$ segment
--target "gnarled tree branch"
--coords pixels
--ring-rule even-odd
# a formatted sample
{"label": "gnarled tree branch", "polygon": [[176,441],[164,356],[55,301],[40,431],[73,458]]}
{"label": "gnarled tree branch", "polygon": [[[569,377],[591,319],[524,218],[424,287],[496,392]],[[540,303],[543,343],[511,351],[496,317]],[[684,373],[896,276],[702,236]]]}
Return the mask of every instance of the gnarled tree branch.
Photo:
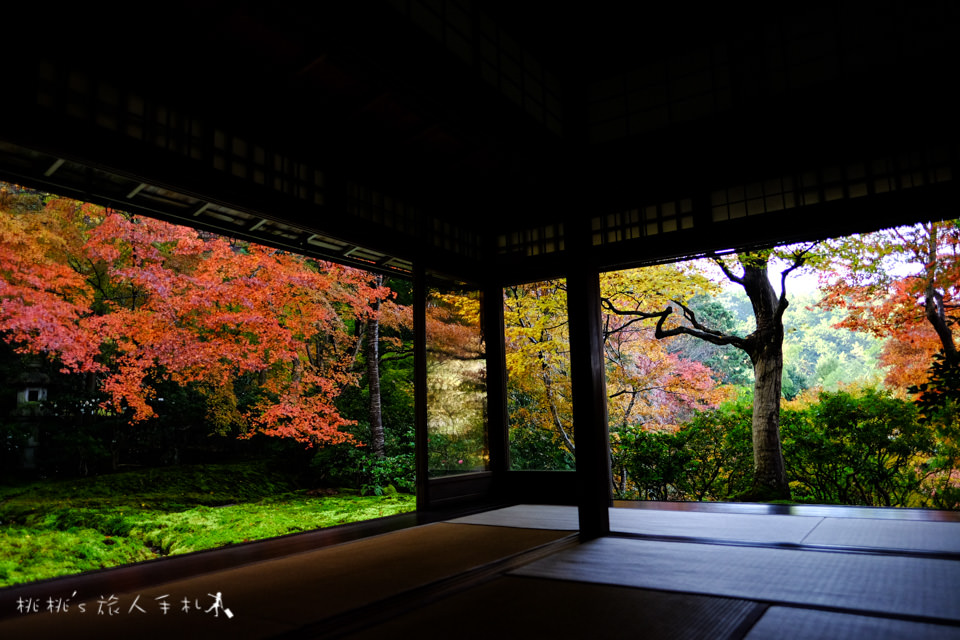
{"label": "gnarled tree branch", "polygon": [[683,325],[669,329],[664,329],[665,320],[673,313],[673,308],[669,306],[663,311],[653,312],[619,309],[607,298],[601,298],[601,306],[612,313],[622,316],[634,316],[632,320],[624,326],[646,319],[658,319],[654,336],[658,339],[684,334],[699,338],[717,345],[732,345],[746,351],[750,348],[748,339],[726,334],[709,328],[703,325],[698,321],[694,312],[682,303],[676,300],[672,301],[683,310],[684,317],[692,326],[690,327]]}
{"label": "gnarled tree branch", "polygon": [[663,312],[657,323],[655,334],[657,339],[680,335],[689,335],[717,345],[732,345],[749,353],[749,340],[738,336],[729,335],[704,328],[700,329],[682,325],[669,329],[664,329],[663,326],[668,316],[673,313],[673,308],[668,306]]}
{"label": "gnarled tree branch", "polygon": [[793,260],[792,264],[781,272],[781,291],[776,312],[777,319],[781,321],[784,313],[789,304],[786,295],[786,280],[790,273],[801,267],[805,264],[809,254],[819,243],[815,242],[807,247],[793,254]]}
{"label": "gnarled tree branch", "polygon": [[743,278],[734,274],[720,257],[715,255],[711,255],[710,258],[723,272],[726,277],[732,282],[742,285],[744,284]]}

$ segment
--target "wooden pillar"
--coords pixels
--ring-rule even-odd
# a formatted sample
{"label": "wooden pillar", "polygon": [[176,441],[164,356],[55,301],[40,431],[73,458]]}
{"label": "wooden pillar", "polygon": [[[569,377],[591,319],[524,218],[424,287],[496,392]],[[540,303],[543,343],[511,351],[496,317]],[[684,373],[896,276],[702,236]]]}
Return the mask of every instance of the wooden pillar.
{"label": "wooden pillar", "polygon": [[483,289],[483,327],[486,352],[487,411],[488,442],[490,469],[495,475],[495,490],[499,490],[503,483],[504,475],[509,469],[508,421],[506,407],[507,402],[506,389],[503,307],[503,289],[499,282],[487,282]]}
{"label": "wooden pillar", "polygon": [[426,318],[426,277],[422,263],[414,266],[413,309],[414,349],[415,451],[416,481],[416,496],[417,510],[426,510],[429,506],[428,457],[427,371]]}
{"label": "wooden pillar", "polygon": [[[572,404],[576,454],[576,487],[581,541],[609,535],[609,508],[612,504],[611,470],[607,418],[607,407],[600,299],[599,269],[596,262],[591,215],[596,209],[592,196],[597,186],[589,181],[589,173],[583,174],[578,149],[589,146],[587,91],[568,92],[564,93],[566,149],[571,155],[564,164],[570,172],[563,178],[564,189],[553,193],[555,210],[564,212],[564,235],[566,247],[568,318],[571,370]],[[593,81],[583,68],[572,71],[572,80],[568,87],[587,86]]]}
{"label": "wooden pillar", "polygon": [[586,267],[568,273],[567,284],[573,413],[576,455],[577,491],[581,539],[588,540],[609,534],[609,508],[612,504],[606,393],[601,317],[599,274],[595,268]]}

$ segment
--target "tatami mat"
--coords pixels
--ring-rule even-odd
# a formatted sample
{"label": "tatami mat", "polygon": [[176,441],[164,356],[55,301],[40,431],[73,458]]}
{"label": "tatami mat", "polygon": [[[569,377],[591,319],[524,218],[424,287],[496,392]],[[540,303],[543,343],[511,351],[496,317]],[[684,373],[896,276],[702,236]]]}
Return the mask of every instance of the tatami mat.
{"label": "tatami mat", "polygon": [[661,592],[604,585],[513,577],[504,577],[413,611],[385,623],[345,637],[351,640],[381,640],[399,638],[414,638],[425,640],[512,638],[531,640],[544,638],[598,640],[633,638],[652,640],[721,640],[740,637],[765,608],[749,601]]}
{"label": "tatami mat", "polygon": [[[687,538],[762,544],[812,545],[834,547],[950,554],[960,554],[960,522],[937,522],[849,517],[800,516],[794,515],[715,513],[693,511],[610,508],[610,527],[612,532],[658,537]],[[529,528],[543,528],[574,531],[579,528],[577,507],[544,505],[518,505],[463,517],[452,521],[457,523]],[[830,513],[825,507],[822,513]]]}
{"label": "tatami mat", "polygon": [[[612,532],[675,537],[691,537],[752,542],[799,544],[818,524],[822,518],[789,516],[645,510],[610,508],[610,523]],[[530,527],[575,530],[579,529],[578,514],[576,507],[540,505],[519,505],[459,518],[451,522],[513,527]]]}
{"label": "tatami mat", "polygon": [[818,518],[778,515],[753,515],[622,509],[610,509],[610,525],[613,532],[658,536],[704,538],[714,540],[759,543],[777,543],[800,544],[808,534],[816,528],[822,519]]}
{"label": "tatami mat", "polygon": [[777,607],[770,607],[746,636],[746,640],[822,640],[826,638],[849,640],[960,640],[960,627],[956,627],[878,617],[854,615],[817,610]]}
{"label": "tatami mat", "polygon": [[765,601],[956,621],[960,621],[957,595],[960,591],[960,562],[936,559],[833,552],[607,538],[602,538],[554,555],[516,570],[517,575],[622,585]]}
{"label": "tatami mat", "polygon": [[861,519],[825,518],[804,540],[804,544],[884,549],[960,554],[960,523],[944,522],[926,522]]}
{"label": "tatami mat", "polygon": [[465,524],[475,524],[495,526],[578,531],[579,527],[578,512],[577,507],[548,505],[529,505],[523,504],[479,513],[451,520],[452,523]]}

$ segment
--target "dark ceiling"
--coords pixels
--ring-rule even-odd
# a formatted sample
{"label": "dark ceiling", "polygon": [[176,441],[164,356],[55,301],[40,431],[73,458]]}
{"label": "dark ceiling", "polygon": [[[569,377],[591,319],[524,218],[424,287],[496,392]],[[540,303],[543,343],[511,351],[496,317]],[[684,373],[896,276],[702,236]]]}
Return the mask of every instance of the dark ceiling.
{"label": "dark ceiling", "polygon": [[[247,230],[262,216],[413,259],[433,250],[427,245],[397,247],[396,232],[363,222],[358,227],[341,215],[343,185],[358,185],[416,207],[419,240],[427,227],[454,225],[453,243],[474,243],[477,257],[502,251],[512,232],[596,218],[655,205],[658,224],[640,235],[666,231],[667,204],[690,202],[698,230],[710,219],[710,201],[729,188],[774,180],[798,195],[803,175],[814,172],[822,197],[834,167],[851,183],[862,164],[872,180],[949,167],[951,181],[957,161],[957,4],[950,2],[842,2],[788,6],[772,3],[760,11],[745,4],[600,2],[577,3],[440,0],[292,3],[219,2],[210,0],[141,5],[21,5],[4,10],[5,103],[0,135],[10,155],[26,149],[151,184],[251,210]],[[201,165],[139,146],[117,134],[128,116],[123,104],[133,96],[147,104],[145,119],[173,112],[203,124],[203,136],[227,138],[227,168],[206,176]],[[326,218],[259,197],[228,175],[231,159],[253,163],[248,146],[274,157],[295,158],[324,172]],[[712,228],[656,248],[672,255],[716,241]],[[32,175],[25,161],[8,163],[8,177],[58,184],[56,175]],[[754,241],[769,238],[788,222],[761,224]],[[808,216],[808,221],[837,222],[832,212]],[[95,196],[93,186],[60,184]]]}

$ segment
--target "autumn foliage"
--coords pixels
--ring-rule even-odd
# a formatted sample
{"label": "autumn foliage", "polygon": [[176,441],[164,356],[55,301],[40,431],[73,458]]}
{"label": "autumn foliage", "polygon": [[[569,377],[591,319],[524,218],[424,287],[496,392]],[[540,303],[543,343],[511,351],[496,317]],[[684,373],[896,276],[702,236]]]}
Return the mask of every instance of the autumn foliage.
{"label": "autumn foliage", "polygon": [[847,314],[839,327],[872,334],[886,341],[880,363],[887,368],[886,385],[900,390],[925,382],[934,353],[944,352],[948,359],[957,359],[954,330],[960,317],[960,229],[956,221],[934,221],[835,241],[830,244],[831,257],[822,274],[823,307],[844,310]]}
{"label": "autumn foliage", "polygon": [[[557,280],[506,287],[504,298],[506,357],[514,463],[536,469],[535,462],[522,460],[524,447],[533,438],[565,453],[570,460],[575,451],[569,369],[569,340],[565,281]],[[608,422],[616,444],[618,433],[636,430],[653,431],[674,431],[697,410],[712,408],[727,394],[716,382],[713,373],[704,364],[685,359],[653,336],[655,320],[625,316],[605,311],[602,317],[608,401]],[[638,271],[610,272],[601,277],[601,296],[615,304],[635,308],[656,308],[672,298],[686,300],[711,286],[708,280],[694,270],[674,265],[662,265]]]}
{"label": "autumn foliage", "polygon": [[[352,369],[357,337],[353,327],[371,313],[371,303],[391,295],[365,272],[248,243],[237,242],[151,219],[57,197],[29,201],[9,188],[0,201],[0,333],[21,353],[43,354],[58,361],[65,372],[93,375],[108,398],[102,409],[125,416],[133,424],[156,416],[156,384],[162,380],[195,387],[208,397],[214,425],[235,429],[241,437],[258,433],[291,438],[309,445],[339,443],[353,438],[341,429],[349,424],[333,403],[344,387],[357,379]],[[233,388],[239,379],[256,380],[257,399],[240,406]]]}
{"label": "autumn foliage", "polygon": [[428,288],[425,313],[426,328],[426,379],[428,458],[428,474],[433,476],[486,470],[490,466],[487,434],[486,343],[481,320],[482,298],[479,292],[466,287],[445,283]]}

